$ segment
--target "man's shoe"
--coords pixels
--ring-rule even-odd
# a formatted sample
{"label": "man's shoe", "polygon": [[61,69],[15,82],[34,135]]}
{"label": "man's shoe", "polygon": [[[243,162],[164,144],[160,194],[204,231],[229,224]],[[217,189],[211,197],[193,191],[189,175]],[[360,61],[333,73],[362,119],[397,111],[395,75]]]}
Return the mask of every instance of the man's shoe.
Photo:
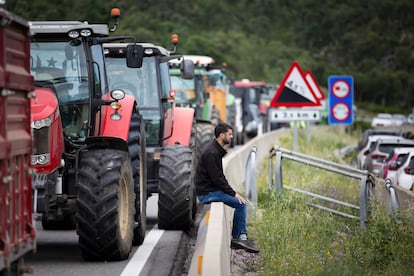
{"label": "man's shoe", "polygon": [[253,242],[248,239],[244,240],[242,240],[239,238],[233,238],[231,241],[231,248],[234,249],[243,249],[247,252],[252,253],[259,253],[259,249],[257,248],[256,247]]}

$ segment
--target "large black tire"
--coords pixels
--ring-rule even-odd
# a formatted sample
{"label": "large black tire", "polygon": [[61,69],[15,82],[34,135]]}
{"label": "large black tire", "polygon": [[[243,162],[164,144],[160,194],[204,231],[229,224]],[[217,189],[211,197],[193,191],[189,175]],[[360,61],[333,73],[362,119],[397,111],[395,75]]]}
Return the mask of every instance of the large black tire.
{"label": "large black tire", "polygon": [[159,179],[158,222],[159,229],[174,230],[187,230],[191,228],[193,224],[194,196],[194,185],[192,173],[193,169],[193,161],[191,148],[177,144],[162,148],[159,170]]}
{"label": "large black tire", "polygon": [[198,160],[201,156],[201,155],[212,141],[214,137],[214,128],[213,124],[206,122],[197,122],[196,125],[196,145],[197,145],[196,149],[196,153]]}
{"label": "large black tire", "polygon": [[135,201],[135,217],[134,215],[135,224],[133,241],[133,245],[141,245],[145,239],[146,227],[146,211],[147,199],[146,156],[145,130],[142,117],[138,114],[134,112],[131,119],[128,143],[129,156],[130,156],[134,183]]}
{"label": "large black tire", "polygon": [[132,245],[134,225],[134,217],[135,211],[132,172],[130,161],[128,153],[119,150],[103,149],[97,149],[82,153],[79,172],[77,207],[77,232],[79,236],[79,245],[84,259],[89,261],[111,261],[122,260],[128,258]]}

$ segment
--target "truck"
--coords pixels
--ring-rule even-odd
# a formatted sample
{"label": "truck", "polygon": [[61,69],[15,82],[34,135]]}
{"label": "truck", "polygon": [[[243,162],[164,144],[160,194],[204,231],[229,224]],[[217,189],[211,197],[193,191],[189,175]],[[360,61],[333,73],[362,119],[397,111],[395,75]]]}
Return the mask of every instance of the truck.
{"label": "truck", "polygon": [[[126,43],[104,43],[106,66],[109,72],[110,86],[118,86],[122,87],[137,99],[144,120],[146,137],[147,180],[148,196],[158,193],[158,228],[169,230],[187,230],[192,227],[197,210],[197,200],[195,192],[194,175],[196,163],[195,148],[194,108],[174,106],[176,91],[171,88],[169,69],[169,61],[181,57],[174,54],[178,40],[178,35],[172,35],[171,39],[174,49],[170,51],[163,47],[152,43],[136,43],[143,48],[144,55],[142,66],[138,68],[127,68],[124,62]],[[180,60],[181,77],[185,79],[192,79],[194,75],[194,64],[189,60]]]}
{"label": "truck", "polygon": [[0,201],[0,275],[21,275],[32,270],[24,265],[24,257],[36,251],[35,229],[32,218],[32,200],[31,157],[32,149],[30,99],[33,91],[33,78],[30,74],[30,47],[29,26],[27,21],[1,8],[0,9],[1,24],[0,29],[0,85],[1,89],[0,100]]}
{"label": "truck", "polygon": [[85,21],[29,21],[31,35],[30,50],[30,72],[34,76],[35,96],[31,101],[32,121],[32,128],[34,143],[32,162],[35,172],[33,179],[33,209],[36,219],[41,220],[42,227],[47,230],[64,229],[76,229],[79,245],[83,259],[94,261],[116,261],[128,258],[133,245],[141,245],[145,237],[146,223],[146,201],[147,197],[145,173],[145,128],[136,100],[119,87],[109,88],[103,48],[104,43],[121,40],[133,41],[126,49],[127,54],[123,61],[129,66],[136,67],[142,63],[142,53],[133,42],[135,38],[128,36],[109,36],[117,27],[120,10],[115,8],[110,11],[115,23],[110,27],[106,24],[91,24]]}
{"label": "truck", "polygon": [[230,116],[228,118],[228,123],[233,126],[234,139],[233,140],[232,145],[242,145],[250,139],[265,132],[265,126],[262,118],[268,115],[262,113],[266,112],[266,107],[261,113],[260,109],[261,105],[261,95],[267,91],[266,83],[261,81],[252,81],[245,79],[238,81],[234,81],[230,84],[229,93],[234,96],[234,100],[231,104],[227,106],[227,111]]}

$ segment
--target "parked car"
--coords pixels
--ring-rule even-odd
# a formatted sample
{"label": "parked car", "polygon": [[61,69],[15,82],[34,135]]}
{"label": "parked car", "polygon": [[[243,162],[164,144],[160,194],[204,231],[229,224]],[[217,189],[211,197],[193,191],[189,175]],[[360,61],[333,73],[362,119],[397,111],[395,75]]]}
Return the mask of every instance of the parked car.
{"label": "parked car", "polygon": [[408,124],[408,120],[407,116],[406,116],[402,114],[393,114],[392,117],[392,125],[396,126],[400,126]]}
{"label": "parked car", "polygon": [[371,126],[374,127],[388,127],[393,125],[392,116],[391,114],[387,113],[378,113],[376,117],[374,117],[371,123]]}
{"label": "parked car", "polygon": [[360,142],[359,145],[364,145],[360,150],[357,155],[357,168],[360,169],[367,169],[365,166],[365,160],[369,152],[371,145],[377,141],[379,139],[386,139],[390,138],[391,139],[395,137],[399,137],[400,136],[388,135],[384,135],[378,134],[380,135],[373,135],[367,136],[366,141],[367,142]]}
{"label": "parked car", "polygon": [[395,179],[394,177],[396,173],[396,172],[400,167],[405,159],[409,154],[412,151],[414,151],[414,146],[413,148],[409,147],[410,148],[396,148],[391,152],[389,156],[385,161],[385,163],[379,175],[384,179],[388,178],[392,180],[394,183]]}
{"label": "parked car", "polygon": [[408,124],[414,124],[414,114],[410,114],[407,118],[407,120]]}
{"label": "parked car", "polygon": [[368,138],[373,135],[380,135],[399,136],[403,136],[404,133],[403,132],[398,130],[380,129],[369,129],[365,131],[362,138],[358,143],[358,149],[361,150],[368,144]]}
{"label": "parked car", "polygon": [[413,191],[414,177],[414,152],[410,152],[410,153],[405,159],[403,163],[397,171],[395,175],[395,179],[397,179],[392,183],[399,185],[399,186],[408,190]]}
{"label": "parked car", "polygon": [[398,147],[414,147],[414,141],[401,137],[393,137],[385,139],[381,138],[375,142],[371,144],[370,148],[365,160],[364,168],[365,168],[379,178],[379,175],[386,159],[393,150]]}

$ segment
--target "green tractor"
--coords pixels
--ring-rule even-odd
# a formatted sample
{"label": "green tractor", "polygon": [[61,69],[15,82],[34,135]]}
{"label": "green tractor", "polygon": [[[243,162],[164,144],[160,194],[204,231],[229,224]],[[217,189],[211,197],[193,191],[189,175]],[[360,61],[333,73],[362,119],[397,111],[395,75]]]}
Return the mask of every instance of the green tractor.
{"label": "green tractor", "polygon": [[[115,87],[122,88],[126,93],[134,96],[143,117],[146,133],[146,175],[148,196],[158,192],[158,225],[159,229],[178,230],[188,230],[193,224],[197,208],[197,200],[195,192],[193,171],[195,171],[194,132],[193,125],[194,109],[187,107],[179,107],[174,105],[175,93],[171,88],[168,61],[180,57],[174,54],[176,42],[173,41],[174,51],[169,51],[163,47],[148,43],[136,43],[140,53],[144,56],[141,68],[128,68],[125,63],[126,43],[109,43],[104,45],[106,65],[109,77],[109,87]],[[184,60],[180,62],[181,70],[181,76],[184,80],[193,78],[194,66],[191,61]]]}
{"label": "green tractor", "polygon": [[214,126],[220,122],[225,121],[226,111],[226,87],[227,79],[222,70],[215,68],[213,59],[207,56],[191,55],[183,55],[184,60],[192,60],[195,66],[194,79],[183,79],[180,75],[180,59],[170,60],[170,66],[171,84],[176,93],[176,106],[189,107],[195,109],[196,127],[196,131],[197,157],[201,154],[213,138]]}

